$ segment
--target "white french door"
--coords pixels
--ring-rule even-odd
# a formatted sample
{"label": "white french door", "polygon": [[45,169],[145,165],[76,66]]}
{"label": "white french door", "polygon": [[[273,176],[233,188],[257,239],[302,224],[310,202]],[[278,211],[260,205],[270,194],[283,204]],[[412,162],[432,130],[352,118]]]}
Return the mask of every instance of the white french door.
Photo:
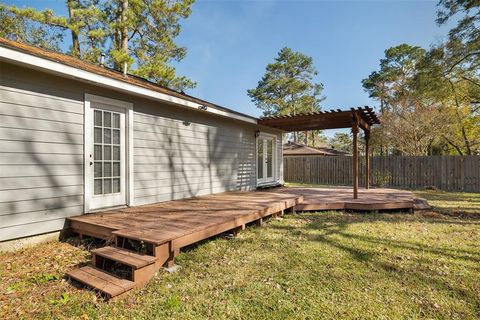
{"label": "white french door", "polygon": [[85,191],[86,202],[86,210],[119,206],[127,204],[127,150],[126,146],[127,142],[127,114],[125,108],[112,104],[99,102],[94,100],[89,102],[85,109],[85,131],[85,148],[86,154],[85,173],[86,193]]}
{"label": "white french door", "polygon": [[257,139],[257,185],[267,184],[275,181],[276,177],[275,168],[275,161],[276,147],[275,138],[270,136],[266,136],[260,135]]}

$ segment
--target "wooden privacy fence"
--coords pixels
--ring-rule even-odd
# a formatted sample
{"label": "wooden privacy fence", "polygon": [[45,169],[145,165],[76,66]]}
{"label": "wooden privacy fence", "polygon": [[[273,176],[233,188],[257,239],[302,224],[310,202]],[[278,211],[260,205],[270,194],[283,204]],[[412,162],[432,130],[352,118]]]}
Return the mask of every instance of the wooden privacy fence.
{"label": "wooden privacy fence", "polygon": [[[377,156],[370,158],[370,181],[373,186],[408,188],[414,188],[435,187],[443,190],[454,191],[467,191],[480,192],[480,156]],[[314,184],[343,185],[352,185],[352,158],[348,156],[289,156],[284,158],[284,173],[285,181],[292,182]],[[364,187],[365,157],[359,157],[359,181],[360,187]]]}

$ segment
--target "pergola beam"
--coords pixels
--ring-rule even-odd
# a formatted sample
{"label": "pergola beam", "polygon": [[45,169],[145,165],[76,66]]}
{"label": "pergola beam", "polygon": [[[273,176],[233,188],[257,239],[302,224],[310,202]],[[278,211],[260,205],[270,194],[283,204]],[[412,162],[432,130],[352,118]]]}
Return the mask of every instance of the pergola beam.
{"label": "pergola beam", "polygon": [[367,122],[357,115],[358,121],[358,126],[365,131],[370,131],[370,126]]}
{"label": "pergola beam", "polygon": [[288,132],[300,131],[319,130],[318,127],[322,127],[321,131],[322,130],[331,129],[336,129],[347,128],[351,126],[351,121],[348,122],[342,122],[322,123],[318,122],[316,123],[302,124],[302,130],[298,130],[298,126],[292,125],[293,124],[278,126],[273,125],[269,127],[272,127]]}
{"label": "pergola beam", "polygon": [[289,115],[276,117],[266,118],[258,120],[258,124],[272,127],[283,130],[288,132],[297,131],[320,130],[325,129],[350,128],[352,124],[352,115],[357,115],[359,127],[366,131],[370,130],[371,125],[379,122],[371,108],[367,107],[354,109],[352,107],[351,110],[322,112],[294,115]]}
{"label": "pergola beam", "polygon": [[333,111],[329,113],[327,112],[310,113],[304,114],[283,116],[275,117],[261,119],[258,121],[264,125],[279,124],[285,124],[292,123],[292,121],[296,123],[300,121],[306,121],[318,119],[319,120],[332,120],[344,118],[348,118],[352,112],[350,111]]}

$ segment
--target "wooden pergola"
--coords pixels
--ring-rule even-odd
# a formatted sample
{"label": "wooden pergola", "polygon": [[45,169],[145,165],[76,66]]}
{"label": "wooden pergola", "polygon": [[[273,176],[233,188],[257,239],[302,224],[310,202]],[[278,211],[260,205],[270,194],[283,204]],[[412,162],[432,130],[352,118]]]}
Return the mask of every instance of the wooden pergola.
{"label": "wooden pergola", "polygon": [[358,189],[359,179],[358,174],[359,170],[358,159],[358,133],[360,128],[364,131],[365,137],[365,188],[369,189],[370,164],[369,157],[369,148],[370,130],[372,125],[381,123],[371,107],[366,106],[364,107],[352,108],[349,110],[336,110],[315,112],[295,115],[289,115],[274,117],[269,117],[258,120],[258,124],[279,129],[288,132],[332,129],[351,128],[353,137],[353,158],[352,156],[353,196],[354,200],[358,198]]}

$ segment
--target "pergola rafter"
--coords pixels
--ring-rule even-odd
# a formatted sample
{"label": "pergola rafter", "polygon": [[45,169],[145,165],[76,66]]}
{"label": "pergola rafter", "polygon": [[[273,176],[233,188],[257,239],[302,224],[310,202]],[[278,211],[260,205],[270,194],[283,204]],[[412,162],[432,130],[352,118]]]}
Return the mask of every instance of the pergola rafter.
{"label": "pergola rafter", "polygon": [[332,129],[351,128],[353,137],[353,158],[352,156],[353,167],[352,171],[353,179],[354,199],[358,198],[358,133],[360,128],[365,132],[366,152],[366,160],[365,162],[366,170],[365,188],[369,189],[370,162],[369,159],[369,143],[371,126],[381,123],[374,111],[371,107],[366,106],[364,107],[352,108],[349,110],[343,110],[339,109],[335,110],[306,113],[295,115],[289,115],[273,117],[267,117],[259,120],[258,124],[275,128],[288,132]]}

